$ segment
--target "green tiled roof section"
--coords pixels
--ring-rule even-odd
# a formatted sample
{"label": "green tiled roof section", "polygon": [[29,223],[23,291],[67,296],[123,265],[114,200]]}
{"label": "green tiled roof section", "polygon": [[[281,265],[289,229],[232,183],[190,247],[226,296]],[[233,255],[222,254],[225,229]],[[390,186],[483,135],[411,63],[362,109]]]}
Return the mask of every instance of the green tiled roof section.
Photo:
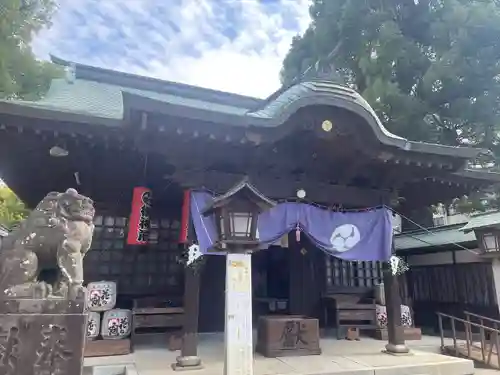
{"label": "green tiled roof section", "polygon": [[211,111],[237,115],[244,115],[249,109],[226,105],[178,96],[174,95],[134,89],[128,88],[121,88],[121,91],[127,92],[170,104],[178,105]]}
{"label": "green tiled roof section", "polygon": [[461,228],[461,231],[466,232],[470,232],[476,229],[491,227],[495,227],[496,226],[500,227],[500,212],[496,211],[497,212],[486,213],[474,216],[473,216],[465,226]]}
{"label": "green tiled roof section", "polygon": [[432,228],[428,231],[421,231],[409,233],[405,233],[395,236],[395,246],[396,250],[407,250],[454,244],[461,244],[476,241],[476,238],[474,232],[465,233],[461,230],[462,226],[461,224],[457,225]]}
{"label": "green tiled roof section", "polygon": [[94,82],[77,80],[72,84],[68,83],[65,79],[54,79],[48,92],[41,100],[35,102],[21,101],[14,101],[14,103],[25,106],[33,107],[62,112],[75,113],[96,117],[112,119],[123,119],[123,101],[121,92],[118,88],[108,85],[102,85]]}
{"label": "green tiled roof section", "polygon": [[270,118],[274,117],[286,107],[303,96],[310,91],[310,87],[306,84],[302,83],[290,87],[282,93],[276,98],[268,103],[261,109],[253,112],[249,112],[248,115],[254,117],[266,118]]}
{"label": "green tiled roof section", "polygon": [[19,101],[9,101],[20,105],[34,107],[63,112],[83,114],[96,117],[121,120],[124,113],[122,92],[127,92],[170,104],[181,105],[189,107],[206,109],[207,110],[232,114],[244,115],[247,109],[187,98],[168,94],[122,87],[113,85],[78,79],[72,83],[68,83],[65,79],[54,79],[50,88],[44,98],[37,102]]}
{"label": "green tiled roof section", "polygon": [[333,99],[338,99],[344,101],[348,101],[366,110],[375,121],[383,134],[387,137],[401,140],[405,139],[389,132],[382,124],[372,108],[359,93],[347,87],[328,81],[311,81],[298,83],[285,90],[275,98],[267,103],[264,107],[259,110],[247,113],[248,116],[263,118],[270,118],[277,117],[296,101],[307,96],[320,95]]}

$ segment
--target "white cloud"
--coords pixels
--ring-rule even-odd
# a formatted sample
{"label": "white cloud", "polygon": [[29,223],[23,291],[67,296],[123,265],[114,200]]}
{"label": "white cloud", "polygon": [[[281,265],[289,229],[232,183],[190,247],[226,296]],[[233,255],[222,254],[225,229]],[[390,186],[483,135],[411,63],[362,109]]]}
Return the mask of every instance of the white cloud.
{"label": "white cloud", "polygon": [[82,63],[205,87],[264,98],[279,88],[279,71],[293,36],[304,31],[309,22],[308,9],[309,0],[225,0],[72,0],[63,2],[54,20],[53,27],[40,33],[33,43],[33,47],[38,56],[45,57],[50,53],[60,57]]}

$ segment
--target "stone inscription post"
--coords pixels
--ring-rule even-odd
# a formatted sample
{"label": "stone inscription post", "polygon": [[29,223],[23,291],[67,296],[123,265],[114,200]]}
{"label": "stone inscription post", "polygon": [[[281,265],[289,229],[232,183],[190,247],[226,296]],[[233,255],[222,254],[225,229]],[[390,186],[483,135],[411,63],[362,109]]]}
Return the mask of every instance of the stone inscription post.
{"label": "stone inscription post", "polygon": [[83,366],[83,354],[85,338],[85,330],[86,316],[84,312],[85,302],[63,300],[59,301],[25,299],[23,300],[0,300],[0,375],[81,375]]}
{"label": "stone inscription post", "polygon": [[253,349],[252,326],[252,312],[251,257],[251,253],[228,253],[226,256],[226,290],[225,335],[225,348],[224,375],[253,375]]}

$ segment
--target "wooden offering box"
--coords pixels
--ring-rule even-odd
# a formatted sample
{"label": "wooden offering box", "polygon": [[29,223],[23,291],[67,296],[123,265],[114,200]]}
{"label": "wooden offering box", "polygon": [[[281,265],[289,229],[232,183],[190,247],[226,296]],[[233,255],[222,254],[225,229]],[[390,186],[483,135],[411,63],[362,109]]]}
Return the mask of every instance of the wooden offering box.
{"label": "wooden offering box", "polygon": [[266,357],[298,356],[315,355],[321,354],[321,350],[319,344],[319,324],[318,319],[310,318],[303,316],[270,315],[260,317],[258,323],[257,342],[256,351]]}

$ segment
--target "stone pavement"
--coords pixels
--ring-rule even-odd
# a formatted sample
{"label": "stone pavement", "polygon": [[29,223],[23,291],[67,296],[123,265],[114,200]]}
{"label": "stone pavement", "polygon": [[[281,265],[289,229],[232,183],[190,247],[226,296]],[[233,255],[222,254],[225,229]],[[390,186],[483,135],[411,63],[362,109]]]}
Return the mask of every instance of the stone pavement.
{"label": "stone pavement", "polygon": [[[266,358],[255,354],[254,371],[255,375],[411,375],[472,375],[475,371],[471,361],[439,355],[439,338],[426,337],[421,341],[409,342],[413,354],[408,356],[393,356],[381,353],[385,343],[368,338],[363,338],[360,342],[348,341],[325,338],[320,341],[323,352],[321,356]],[[138,375],[178,375],[183,373],[175,372],[170,368],[179,352],[169,352],[166,347],[166,339],[160,335],[142,337],[143,342],[136,345],[135,353],[125,356],[90,358],[85,359],[85,366],[124,364],[135,364]],[[223,374],[223,344],[222,335],[200,335],[199,353],[206,368],[191,373],[198,375],[214,375]],[[476,374],[485,375],[491,375],[481,370]]]}
{"label": "stone pavement", "polygon": [[476,369],[474,375],[499,375],[500,373],[500,371],[499,370],[489,369]]}

